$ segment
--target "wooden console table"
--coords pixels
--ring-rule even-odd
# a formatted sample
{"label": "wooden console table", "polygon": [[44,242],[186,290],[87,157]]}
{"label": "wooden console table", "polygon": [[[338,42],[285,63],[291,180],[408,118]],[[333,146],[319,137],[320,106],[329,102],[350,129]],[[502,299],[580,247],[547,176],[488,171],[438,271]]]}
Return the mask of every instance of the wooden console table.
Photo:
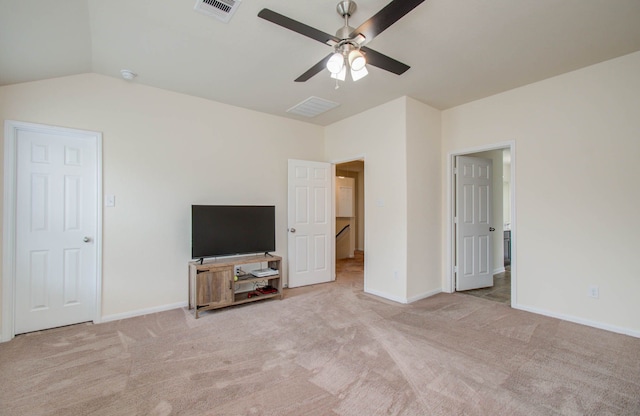
{"label": "wooden console table", "polygon": [[[282,299],[281,257],[277,256],[254,255],[219,259],[206,261],[201,265],[199,261],[189,262],[189,309],[195,309],[195,316],[197,320],[200,311],[210,310],[220,308],[274,298]],[[268,268],[276,270],[277,274],[261,277],[255,277],[248,273],[235,281],[234,267],[249,264],[266,263]],[[246,292],[236,292],[236,284],[245,284],[246,283],[258,284],[262,283],[267,284],[277,289],[276,293],[258,295],[249,297],[249,293],[255,293],[254,291]]]}

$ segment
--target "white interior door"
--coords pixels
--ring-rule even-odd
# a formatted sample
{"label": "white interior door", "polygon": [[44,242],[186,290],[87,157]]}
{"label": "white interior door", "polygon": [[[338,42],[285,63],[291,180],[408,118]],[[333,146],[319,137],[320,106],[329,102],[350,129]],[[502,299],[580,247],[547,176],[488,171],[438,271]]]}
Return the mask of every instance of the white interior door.
{"label": "white interior door", "polygon": [[464,156],[457,156],[456,161],[456,257],[457,261],[456,284],[456,290],[460,291],[493,286],[492,243],[492,234],[494,230],[491,226],[492,210],[492,160],[488,159]]}
{"label": "white interior door", "polygon": [[18,129],[15,142],[16,155],[15,258],[15,334],[94,320],[96,312],[97,274],[98,187],[97,150],[98,142],[95,136],[89,138],[56,129],[49,131],[38,129]]}
{"label": "white interior door", "polygon": [[294,287],[322,283],[334,280],[334,244],[333,231],[335,218],[333,212],[333,180],[335,167],[329,163],[294,160],[289,160],[288,171],[288,244],[289,274],[288,287]]}

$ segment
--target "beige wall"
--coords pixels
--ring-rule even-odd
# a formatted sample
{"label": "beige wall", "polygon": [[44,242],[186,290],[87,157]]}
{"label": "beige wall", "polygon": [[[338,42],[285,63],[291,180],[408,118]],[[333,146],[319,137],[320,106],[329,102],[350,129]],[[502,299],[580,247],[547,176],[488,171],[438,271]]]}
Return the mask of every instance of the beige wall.
{"label": "beige wall", "polygon": [[400,98],[326,127],[325,134],[326,158],[330,161],[339,161],[359,159],[364,155],[365,183],[365,291],[403,302],[406,298],[406,261],[407,257],[406,236],[406,123],[405,118],[406,98]]}
{"label": "beige wall", "polygon": [[323,129],[315,125],[289,120],[94,74],[89,74],[10,86],[0,88],[0,120],[10,119],[103,132],[103,193],[116,195],[116,207],[104,208],[103,241],[103,313],[104,317],[187,302],[186,272],[190,254],[190,204],[272,204],[276,206],[277,254],[287,257],[286,212],[287,202],[287,159],[323,160]]}
{"label": "beige wall", "polygon": [[[638,303],[640,275],[634,265],[639,246],[640,218],[637,213],[640,202],[640,187],[636,184],[640,174],[640,52],[629,55],[451,109],[443,112],[443,161],[451,152],[513,140],[516,144],[514,158],[516,170],[516,211],[513,219],[516,235],[517,307],[640,335],[640,310]],[[589,285],[599,285],[600,299],[594,299],[587,296]],[[443,213],[446,198],[443,194]]]}
{"label": "beige wall", "polygon": [[407,302],[441,291],[440,252],[440,143],[440,112],[408,97],[403,97],[327,127],[325,133],[327,159],[336,161],[353,159],[365,155],[365,266],[366,270],[365,291],[401,302]]}
{"label": "beige wall", "polygon": [[407,161],[406,165],[407,175],[407,248],[408,254],[407,297],[410,302],[441,291],[442,274],[440,263],[442,249],[440,199],[442,184],[442,177],[440,159],[441,112],[408,97],[406,110],[407,124]]}
{"label": "beige wall", "polygon": [[[640,191],[636,183],[640,173],[640,52],[441,112],[440,128],[437,111],[406,96],[324,128],[96,75],[75,76],[0,88],[0,118],[40,123],[103,132],[104,193],[116,195],[116,207],[104,209],[103,314],[109,317],[186,301],[185,265],[189,258],[189,206],[193,203],[276,204],[277,252],[286,257],[286,162],[287,158],[338,161],[365,158],[365,202],[366,290],[397,301],[410,301],[447,285],[442,270],[446,270],[446,170],[449,154],[509,141],[515,141],[516,205],[513,220],[517,242],[515,306],[640,336],[640,313],[637,305],[640,277],[631,262],[638,249]],[[590,285],[599,285],[600,299],[586,297]]]}

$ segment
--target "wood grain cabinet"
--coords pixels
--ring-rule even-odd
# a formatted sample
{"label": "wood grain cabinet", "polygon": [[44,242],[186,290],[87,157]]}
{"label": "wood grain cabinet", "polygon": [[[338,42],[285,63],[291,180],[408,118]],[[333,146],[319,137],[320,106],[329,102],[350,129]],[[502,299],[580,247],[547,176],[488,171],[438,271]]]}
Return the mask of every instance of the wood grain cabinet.
{"label": "wood grain cabinet", "polygon": [[[282,298],[281,257],[277,256],[266,257],[261,255],[212,260],[203,263],[195,262],[189,262],[189,309],[195,309],[195,317],[198,318],[201,311],[214,309],[273,298]],[[254,277],[249,273],[243,278],[236,282],[234,273],[235,267],[250,264],[262,264],[266,262],[268,268],[278,271],[274,275],[262,277]],[[277,289],[276,293],[258,295],[249,297],[250,290],[246,290],[247,285],[257,287],[269,285]],[[246,289],[242,291],[236,290],[241,284]]]}
{"label": "wood grain cabinet", "polygon": [[216,270],[202,270],[196,273],[196,292],[197,305],[211,305],[220,307],[230,305],[234,300],[234,292],[233,287],[234,279],[233,266],[227,268]]}

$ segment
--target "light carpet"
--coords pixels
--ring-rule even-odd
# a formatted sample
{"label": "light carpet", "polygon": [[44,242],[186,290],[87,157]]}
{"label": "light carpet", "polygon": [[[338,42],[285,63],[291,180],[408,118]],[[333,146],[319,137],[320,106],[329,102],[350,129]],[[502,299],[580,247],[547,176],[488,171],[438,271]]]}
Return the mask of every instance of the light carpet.
{"label": "light carpet", "polygon": [[640,415],[640,339],[633,338],[512,309],[506,305],[459,294],[442,294],[407,305],[396,304],[364,293],[358,273],[347,274],[337,282],[286,291],[284,301],[272,300],[205,313],[196,321],[190,311],[180,309],[98,325],[82,324],[19,336],[0,346],[0,415],[442,415]]}

